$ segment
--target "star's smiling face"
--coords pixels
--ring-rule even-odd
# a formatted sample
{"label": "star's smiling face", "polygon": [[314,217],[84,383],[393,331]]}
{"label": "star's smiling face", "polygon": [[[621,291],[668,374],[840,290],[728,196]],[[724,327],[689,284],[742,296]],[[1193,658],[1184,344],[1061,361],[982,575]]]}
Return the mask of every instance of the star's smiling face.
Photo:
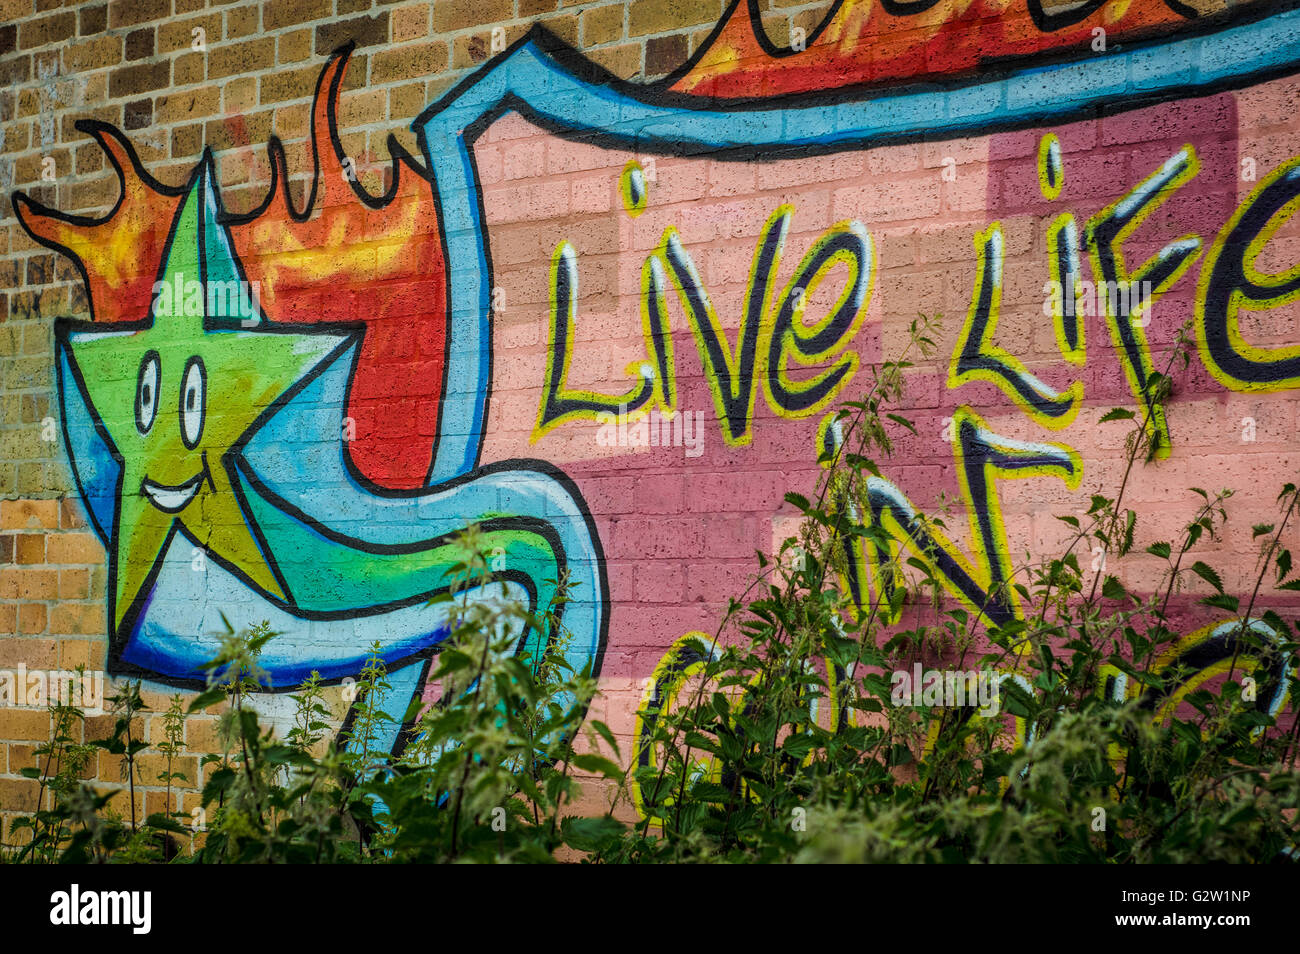
{"label": "star's smiling face", "polygon": [[148,316],[128,330],[105,331],[86,324],[64,328],[59,335],[85,403],[104,430],[122,473],[109,563],[115,627],[120,629],[139,603],[174,531],[178,529],[222,565],[273,598],[289,601],[287,587],[248,523],[231,469],[242,439],[280,399],[346,340],[329,334],[302,334],[267,324],[255,304],[250,321],[211,313],[207,290],[214,282],[238,282],[241,275],[225,229],[218,221],[208,175],[200,175],[179,207]]}
{"label": "star's smiling face", "polygon": [[[216,491],[205,451],[198,450],[203,431],[206,408],[206,376],[204,363],[199,355],[191,355],[184,363],[184,370],[180,372],[175,418],[164,411],[160,422],[160,406],[168,403],[163,393],[163,373],[161,357],[157,351],[149,350],[140,361],[135,402],[135,423],[138,433],[147,440],[157,428],[161,440],[174,446],[178,443],[190,451],[189,455],[178,453],[172,457],[177,473],[160,474],[161,482],[149,474],[142,478],[141,493],[159,509],[168,513],[178,513],[195,500],[206,482],[211,490]],[[192,475],[180,481],[176,477],[192,470]],[[193,457],[197,449],[197,470]]]}

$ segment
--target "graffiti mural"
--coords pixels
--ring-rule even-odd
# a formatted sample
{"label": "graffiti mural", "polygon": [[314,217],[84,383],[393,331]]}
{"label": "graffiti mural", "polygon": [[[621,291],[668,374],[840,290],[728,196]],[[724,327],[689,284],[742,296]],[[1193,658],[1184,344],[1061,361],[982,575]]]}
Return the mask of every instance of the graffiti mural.
{"label": "graffiti mural", "polygon": [[[1300,205],[1300,134],[1286,127],[1300,61],[1300,7],[1257,1],[1216,12],[1172,1],[838,3],[819,28],[782,50],[765,37],[756,4],[740,0],[680,72],[652,87],[618,81],[538,27],[432,104],[414,121],[421,157],[390,140],[385,192],[366,193],[341,148],[334,108],[350,52],[343,48],[324,65],[311,114],[311,185],[295,206],[284,148],[268,143],[271,188],[259,208],[237,216],[224,208],[209,154],[182,186],[150,178],[121,132],[96,122],[79,126],[103,147],[123,184],[119,204],[102,220],[67,216],[17,193],[14,205],[29,235],[75,260],[90,292],[91,320],[57,323],[59,401],[67,456],[88,514],[109,555],[108,622],[113,667],[179,685],[194,685],[224,609],[281,630],[263,662],[283,688],[316,670],[333,681],[356,674],[374,640],[413,694],[449,625],[426,601],[445,587],[453,532],[480,523],[516,596],[545,606],[563,576],[578,586],[564,613],[572,661],[664,691],[704,657],[673,655],[683,633],[710,632],[759,550],[770,551],[789,529],[783,493],[813,483],[833,408],[862,386],[864,368],[895,352],[917,312],[944,314],[943,360],[911,369],[906,392],[916,434],[898,433],[894,461],[869,484],[870,519],[931,566],[955,600],[997,625],[1021,616],[1012,580],[1019,554],[1046,551],[1062,538],[1051,514],[1079,509],[1111,476],[1118,449],[1101,416],[1118,404],[1144,417],[1160,458],[1138,494],[1163,528],[1183,487],[1247,477],[1233,462],[1271,460],[1266,500],[1296,463],[1292,420],[1300,363],[1291,305],[1300,299],[1293,214]],[[1184,326],[1201,362],[1165,407],[1152,398],[1152,382]],[[891,554],[863,543],[847,583],[862,600],[889,589]],[[1234,648],[1188,605],[1185,652],[1219,659]],[[968,519],[948,536],[918,518],[943,493]],[[1235,420],[1277,421],[1266,443],[1242,457]],[[1126,582],[1150,590],[1139,565]]]}
{"label": "graffiti mural", "polygon": [[[544,609],[562,578],[579,594],[562,608],[573,663],[597,663],[607,623],[599,545],[569,480],[543,462],[513,461],[477,466],[474,438],[456,425],[485,394],[446,391],[441,237],[427,173],[413,158],[395,153],[391,193],[373,198],[342,174],[331,105],[345,66],[346,53],[334,57],[322,76],[315,114],[317,177],[301,211],[275,186],[263,207],[242,218],[224,212],[209,159],[205,157],[184,187],[168,189],[142,171],[128,143],[112,128],[85,125],[109,154],[123,184],[123,200],[100,222],[65,217],[19,196],[16,205],[33,237],[75,255],[91,291],[92,321],[58,323],[58,378],[66,451],[89,517],[109,554],[108,615],[112,667],[180,686],[201,685],[203,664],[214,656],[223,612],[269,621],[284,633],[265,654],[266,667],[277,687],[294,686],[314,670],[333,681],[357,673],[375,642],[395,671],[395,683],[414,691],[429,651],[450,632],[446,608],[427,608],[429,598],[448,589],[447,569],[459,559],[451,537],[468,523],[479,522],[511,595]],[[419,363],[393,359],[401,337],[421,342]],[[443,452],[459,459],[447,477],[425,482]],[[272,162],[283,171],[283,150],[271,143]],[[528,633],[520,644],[536,652],[539,633]]]}

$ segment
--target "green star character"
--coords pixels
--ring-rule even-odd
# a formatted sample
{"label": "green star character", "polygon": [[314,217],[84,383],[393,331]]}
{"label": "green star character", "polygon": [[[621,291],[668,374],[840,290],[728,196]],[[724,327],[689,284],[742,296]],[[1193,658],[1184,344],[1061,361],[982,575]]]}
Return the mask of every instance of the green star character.
{"label": "green star character", "polygon": [[218,222],[209,161],[179,208],[147,318],[123,332],[86,324],[66,336],[73,368],[91,408],[106,430],[122,469],[121,491],[109,557],[114,630],[118,633],[156,571],[173,531],[178,528],[222,565],[266,593],[289,603],[290,595],[241,503],[232,478],[233,451],[258,418],[315,368],[327,362],[345,338],[266,326],[260,309],[238,269],[226,229]]}

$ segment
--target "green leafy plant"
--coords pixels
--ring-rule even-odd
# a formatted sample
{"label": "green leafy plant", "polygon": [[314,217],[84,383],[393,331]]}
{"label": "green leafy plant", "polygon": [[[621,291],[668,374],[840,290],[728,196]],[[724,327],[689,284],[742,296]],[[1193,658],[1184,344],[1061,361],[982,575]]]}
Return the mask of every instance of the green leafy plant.
{"label": "green leafy plant", "polygon": [[[822,476],[813,493],[785,497],[803,516],[799,530],[759,564],[757,579],[730,607],[713,635],[690,634],[671,647],[640,712],[629,768],[610,728],[587,714],[598,688],[590,673],[569,667],[562,611],[572,588],[565,577],[545,582],[554,595],[546,607],[521,604],[493,576],[482,532],[468,527],[442,597],[452,628],[432,665],[433,694],[402,713],[385,712],[392,688],[379,645],[370,647],[341,734],[316,672],[296,690],[293,724],[282,740],[259,723],[256,701],[267,685],[257,659],[273,634],[265,623],[237,632],[228,622],[204,690],[183,714],[177,696],[162,716],[168,812],[135,818],[136,759],[146,746],[132,722],[144,709],[138,682],[118,687],[111,737],[93,744],[121,758],[132,813],[124,821],[104,794],[79,779],[92,747],[78,742],[80,709],[51,706],[51,737],[26,775],[39,781],[38,811],[11,826],[11,860],[371,863],[583,860],[602,863],[799,861],[1161,863],[1273,861],[1300,857],[1300,723],[1285,703],[1298,697],[1296,625],[1267,607],[1269,591],[1300,591],[1284,536],[1300,508],[1297,486],[1283,486],[1275,518],[1252,526],[1260,554],[1248,597],[1229,593],[1219,572],[1197,554],[1229,524],[1232,490],[1191,489],[1199,501],[1178,535],[1140,547],[1141,515],[1127,502],[1134,472],[1162,455],[1165,439],[1152,416],[1176,391],[1175,369],[1187,367],[1188,329],[1176,338],[1163,371],[1149,374],[1143,415],[1119,407],[1102,416],[1100,426],[1131,422],[1119,488],[1094,494],[1085,513],[1058,516],[1068,533],[1058,556],[1011,566],[980,598],[953,599],[940,566],[947,508],[889,524],[872,500],[896,434],[914,425],[889,409],[902,397],[912,353],[930,354],[932,322],[921,319],[900,359],[875,368],[869,392],[835,411],[823,431]],[[169,810],[186,718],[216,708],[222,751],[203,758],[202,832],[191,834]],[[898,674],[936,665],[982,678],[997,692],[978,706],[898,691]],[[1111,563],[1157,560],[1160,583],[1145,595],[1130,592]],[[1184,632],[1187,612],[1196,607],[1213,622],[1192,634]],[[579,800],[583,783],[602,788],[603,810]],[[173,849],[179,837],[190,838],[191,855]]]}
{"label": "green leafy plant", "polygon": [[[910,526],[913,555],[908,557],[873,513],[868,489],[880,473],[873,456],[891,453],[888,422],[910,429],[910,422],[884,409],[900,392],[906,361],[884,364],[864,400],[847,404],[831,423],[842,435],[822,456],[826,471],[814,500],[792,492],[786,499],[803,513],[803,525],[751,588],[757,596],[734,603],[714,638],[682,640],[666,659],[642,719],[634,780],[643,819],[632,834],[601,845],[596,855],[606,861],[1162,862],[1263,861],[1296,855],[1300,777],[1296,770],[1296,730],[1279,732],[1280,701],[1300,690],[1289,662],[1297,647],[1294,630],[1275,613],[1253,612],[1268,565],[1283,589],[1291,567],[1280,534],[1296,508],[1295,487],[1283,488],[1280,521],[1255,528],[1266,539],[1256,589],[1244,608],[1224,591],[1217,572],[1190,554],[1226,522],[1229,491],[1206,493],[1179,541],[1153,544],[1146,552],[1167,562],[1163,585],[1148,598],[1131,595],[1103,561],[1132,553],[1140,517],[1123,503],[1134,467],[1157,458],[1162,439],[1150,416],[1174,392],[1169,370],[1186,362],[1186,334],[1175,341],[1165,374],[1152,374],[1145,418],[1118,408],[1102,421],[1134,420],[1121,486],[1114,499],[1097,494],[1084,518],[1060,517],[1075,533],[1059,558],[1018,567],[976,607],[945,600],[934,544],[943,516],[916,516]],[[923,660],[961,671],[972,663],[998,685],[999,712],[988,716],[970,706],[899,704],[888,676]],[[1234,615],[1189,651],[1170,614],[1171,600],[1191,575],[1215,589],[1199,603]],[[1010,592],[1030,611],[996,624],[987,610]],[[880,556],[869,596],[851,555],[865,548]],[[1075,551],[1086,542],[1099,557],[1089,580]],[[928,349],[927,325],[913,325],[912,346]]]}
{"label": "green leafy plant", "polygon": [[[61,802],[77,790],[81,775],[94,758],[96,746],[78,741],[86,717],[74,693],[53,692],[47,699],[51,723],[50,739],[32,752],[37,764],[20,769],[21,777],[37,780],[36,811],[31,815],[18,816],[10,825],[10,837],[26,832],[27,842],[16,852],[15,861],[50,862],[55,860],[64,841],[67,818],[59,809]],[[75,670],[74,686],[84,684],[86,673],[84,665]]]}

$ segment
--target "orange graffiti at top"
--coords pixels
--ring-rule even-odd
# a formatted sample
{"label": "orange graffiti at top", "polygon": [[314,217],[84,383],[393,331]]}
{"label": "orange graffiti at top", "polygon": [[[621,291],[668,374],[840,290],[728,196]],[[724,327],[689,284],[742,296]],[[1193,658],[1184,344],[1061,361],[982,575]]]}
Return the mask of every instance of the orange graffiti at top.
{"label": "orange graffiti at top", "polygon": [[335,96],[347,66],[346,56],[337,56],[325,67],[313,109],[313,158],[316,164],[315,195],[309,195],[306,217],[292,210],[288,189],[288,171],[282,150],[270,153],[280,187],[257,217],[231,226],[232,241],[250,281],[259,281],[262,308],[277,321],[297,323],[364,323],[365,331],[347,406],[350,458],[363,475],[381,486],[404,489],[422,487],[429,470],[445,363],[445,273],[438,216],[427,174],[403,153],[393,164],[391,194],[378,209],[361,201],[346,168],[330,133]]}
{"label": "orange graffiti at top", "polygon": [[87,124],[84,128],[100,143],[116,172],[122,189],[118,205],[105,217],[98,219],[75,216],[63,216],[20,193],[14,196],[15,210],[21,222],[39,242],[74,257],[85,277],[93,320],[111,323],[140,321],[147,315],[170,228],[180,202],[180,196],[162,191],[138,170],[132,148],[116,129],[100,124]]}
{"label": "orange graffiti at top", "polygon": [[[1106,31],[1106,43],[1176,31],[1190,22],[1191,6],[1178,4],[1189,12],[1185,16],[1164,0],[1111,0],[1075,23],[1044,31],[1031,18],[1028,4],[1037,0],[941,0],[924,11],[891,15],[879,0],[846,0],[832,12],[820,31],[811,31],[805,51],[776,50],[760,41],[747,0],[737,0],[724,15],[719,31],[699,58],[671,88],[678,92],[722,98],[758,98],[870,84],[884,84],[931,75],[958,75],[995,60],[1032,57],[1049,51],[1089,50],[1099,26]],[[1048,14],[1063,14],[1069,6],[1044,2]]]}
{"label": "orange graffiti at top", "polygon": [[[277,182],[262,209],[246,217],[225,217],[234,248],[269,322],[363,328],[363,335],[347,398],[348,455],[360,474],[378,485],[399,490],[423,487],[432,463],[445,366],[446,328],[446,280],[438,214],[429,174],[390,140],[394,155],[386,196],[370,197],[347,175],[333,135],[334,107],[348,59],[345,51],[334,55],[324,68],[313,105],[312,148],[315,176],[304,210],[294,211],[289,196],[287,163],[277,142],[268,147]],[[101,220],[65,215],[19,193],[13,198],[20,221],[40,243],[73,256],[83,270],[95,322],[142,322],[150,313],[153,288],[184,189],[163,186],[143,171],[129,142],[115,129],[99,122],[80,126],[98,140],[117,172],[122,191],[118,205]]]}

